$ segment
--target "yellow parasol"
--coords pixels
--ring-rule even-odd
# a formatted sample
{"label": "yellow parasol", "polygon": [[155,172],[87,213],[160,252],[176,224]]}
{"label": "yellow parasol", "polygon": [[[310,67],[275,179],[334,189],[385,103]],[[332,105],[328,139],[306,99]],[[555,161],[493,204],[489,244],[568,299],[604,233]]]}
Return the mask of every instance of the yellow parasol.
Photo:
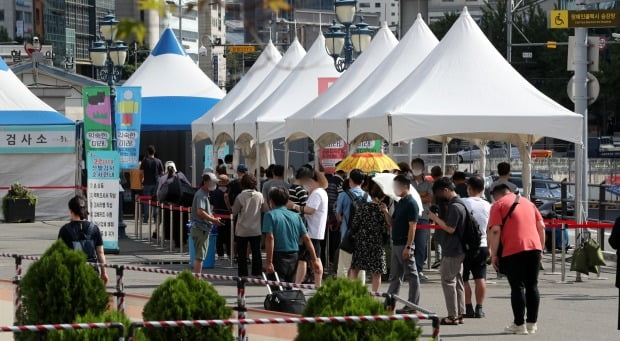
{"label": "yellow parasol", "polygon": [[395,169],[400,169],[396,163],[389,157],[381,153],[376,153],[367,152],[363,153],[357,153],[349,156],[340,163],[336,170],[341,170],[347,172],[349,172],[354,169],[359,169],[368,173],[379,173],[385,171],[391,171]]}

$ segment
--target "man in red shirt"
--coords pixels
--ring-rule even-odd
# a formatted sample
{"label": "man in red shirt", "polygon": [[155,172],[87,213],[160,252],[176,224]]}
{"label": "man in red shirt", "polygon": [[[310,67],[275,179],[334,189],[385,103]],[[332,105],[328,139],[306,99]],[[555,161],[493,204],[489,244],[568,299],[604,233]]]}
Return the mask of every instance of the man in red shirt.
{"label": "man in red shirt", "polygon": [[[537,285],[542,248],[545,243],[545,226],[542,218],[536,206],[529,200],[511,192],[508,186],[504,183],[497,183],[490,189],[495,202],[491,208],[489,222],[489,238],[493,267],[499,271],[500,257],[502,265],[502,272],[507,276],[511,289],[511,302],[514,318],[514,323],[505,328],[505,332],[513,334],[536,334],[540,297]],[[502,250],[498,253],[500,242]]]}

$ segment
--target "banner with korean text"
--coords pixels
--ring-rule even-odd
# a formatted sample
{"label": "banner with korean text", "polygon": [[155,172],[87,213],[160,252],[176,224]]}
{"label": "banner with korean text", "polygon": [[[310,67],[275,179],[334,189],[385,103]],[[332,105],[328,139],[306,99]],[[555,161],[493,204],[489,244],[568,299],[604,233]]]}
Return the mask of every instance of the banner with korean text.
{"label": "banner with korean text", "polygon": [[108,87],[102,86],[97,87],[83,87],[84,126],[85,148],[87,152],[95,150],[112,150],[112,125],[110,91]]}
{"label": "banner with korean text", "polygon": [[34,125],[32,126],[0,126],[0,154],[46,153],[75,153],[76,129],[74,125]]}
{"label": "banner with korean text", "polygon": [[120,169],[137,169],[139,160],[141,113],[142,102],[141,99],[141,87],[116,87],[116,96],[115,101],[116,109],[115,113],[117,149],[120,155]]}
{"label": "banner with korean text", "polygon": [[118,242],[119,184],[120,169],[119,166],[119,153],[115,151],[91,151],[87,152],[88,194],[88,202],[89,220],[98,226],[101,231],[105,250],[119,250]]}

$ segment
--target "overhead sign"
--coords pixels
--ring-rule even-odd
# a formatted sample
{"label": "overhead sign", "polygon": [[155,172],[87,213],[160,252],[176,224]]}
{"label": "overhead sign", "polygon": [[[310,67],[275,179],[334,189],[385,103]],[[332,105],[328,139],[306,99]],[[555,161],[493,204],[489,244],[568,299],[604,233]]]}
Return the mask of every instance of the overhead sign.
{"label": "overhead sign", "polygon": [[116,99],[116,125],[117,149],[120,154],[120,165],[121,169],[137,169],[139,160],[140,135],[141,119],[141,87],[116,87],[117,94]]}
{"label": "overhead sign", "polygon": [[229,52],[232,53],[253,53],[256,51],[256,47],[253,45],[235,45],[229,47]]}
{"label": "overhead sign", "polygon": [[0,154],[6,153],[74,153],[76,139],[75,126],[71,125],[45,125],[41,126],[0,126]]}
{"label": "overhead sign", "polygon": [[88,197],[88,208],[90,220],[100,228],[105,250],[118,250],[118,224],[119,202],[119,156],[118,152],[112,151],[93,151],[87,153]]}
{"label": "overhead sign", "polygon": [[611,28],[620,26],[620,10],[585,10],[581,11],[567,10],[553,10],[549,12],[549,26],[554,29],[581,28]]}

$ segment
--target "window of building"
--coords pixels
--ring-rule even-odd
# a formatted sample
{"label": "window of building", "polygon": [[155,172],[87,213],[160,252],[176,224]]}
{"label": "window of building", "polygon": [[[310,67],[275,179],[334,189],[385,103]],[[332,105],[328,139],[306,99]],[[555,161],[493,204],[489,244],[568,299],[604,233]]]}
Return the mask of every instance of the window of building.
{"label": "window of building", "polygon": [[0,10],[0,21],[4,21],[4,10]]}
{"label": "window of building", "polygon": [[25,24],[32,24],[32,13],[26,12],[24,12],[24,20]]}
{"label": "window of building", "polygon": [[391,7],[395,7],[396,4],[395,3],[391,3]]}
{"label": "window of building", "polygon": [[381,8],[381,3],[376,2],[375,4],[375,8]]}
{"label": "window of building", "polygon": [[370,3],[361,3],[359,4],[360,8],[370,8]]}
{"label": "window of building", "polygon": [[391,16],[396,16],[396,13],[395,12],[391,12]]}

